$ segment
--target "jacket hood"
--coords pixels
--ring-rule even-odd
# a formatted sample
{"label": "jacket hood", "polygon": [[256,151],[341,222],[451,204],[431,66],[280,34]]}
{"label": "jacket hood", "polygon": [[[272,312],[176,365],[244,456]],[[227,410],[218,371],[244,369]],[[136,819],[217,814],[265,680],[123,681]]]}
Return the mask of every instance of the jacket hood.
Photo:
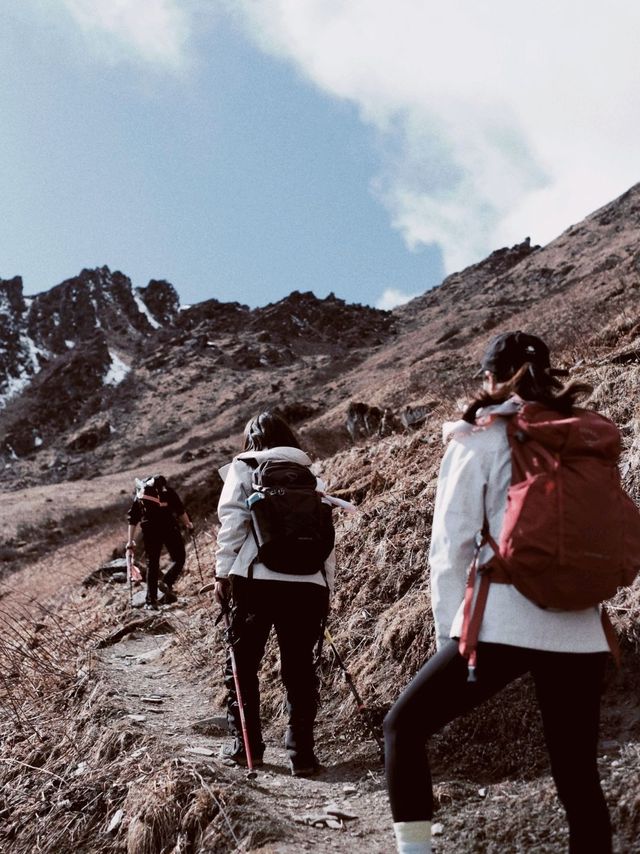
{"label": "jacket hood", "polygon": [[457,421],[447,422],[443,423],[443,442],[447,442],[449,439],[487,428],[495,420],[500,417],[509,417],[515,415],[521,408],[523,404],[522,399],[517,396],[513,396],[502,403],[481,408],[477,411],[475,424],[471,424],[463,419]]}
{"label": "jacket hood", "polygon": [[307,466],[311,466],[312,462],[308,455],[303,451],[299,449],[286,446],[281,446],[259,451],[246,451],[236,456],[235,459],[254,459],[259,463],[267,459],[285,460]]}
{"label": "jacket hood", "polygon": [[[245,451],[235,456],[233,460],[255,460],[258,464],[267,459],[273,459],[282,460],[295,463],[306,466],[311,466],[312,462],[308,455],[303,451],[299,449],[286,446],[280,446],[260,451]],[[224,481],[231,465],[227,464],[219,469],[219,473]]]}

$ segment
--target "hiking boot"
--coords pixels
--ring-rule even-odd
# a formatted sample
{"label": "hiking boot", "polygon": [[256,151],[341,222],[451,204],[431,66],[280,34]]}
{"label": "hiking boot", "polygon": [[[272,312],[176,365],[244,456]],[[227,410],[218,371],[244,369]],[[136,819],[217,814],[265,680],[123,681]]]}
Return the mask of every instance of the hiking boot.
{"label": "hiking boot", "polygon": [[158,583],[158,589],[162,594],[162,605],[172,604],[177,602],[177,597],[173,590],[172,584],[167,584],[164,579],[160,579]]}
{"label": "hiking boot", "polygon": [[[233,741],[222,746],[220,752],[220,758],[224,759],[226,764],[233,764],[240,765],[244,767],[248,767],[246,752],[242,740],[234,737]],[[263,762],[264,746],[260,749],[256,749],[252,751],[252,759],[254,767],[263,767]]]}
{"label": "hiking boot", "polygon": [[155,611],[155,612],[159,611],[159,608],[157,602],[145,602],[144,607],[143,605],[143,610],[150,611]]}
{"label": "hiking boot", "polygon": [[302,762],[298,759],[294,760],[290,758],[289,763],[291,775],[297,777],[304,777],[313,776],[317,774],[321,768],[320,764],[315,756],[312,756],[310,760]]}

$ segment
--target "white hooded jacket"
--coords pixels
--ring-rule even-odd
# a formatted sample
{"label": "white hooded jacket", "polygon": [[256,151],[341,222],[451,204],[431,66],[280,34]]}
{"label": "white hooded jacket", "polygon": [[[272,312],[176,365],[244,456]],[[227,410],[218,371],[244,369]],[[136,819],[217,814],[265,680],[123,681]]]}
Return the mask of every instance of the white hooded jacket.
{"label": "white hooded jacket", "polygon": [[[253,563],[253,579],[287,581],[317,583],[333,592],[335,569],[335,550],[331,553],[325,562],[325,578],[321,572],[310,575],[299,575],[278,573],[255,561],[257,554],[257,545],[250,527],[250,513],[245,501],[252,491],[252,467],[243,460],[255,461],[259,464],[266,459],[281,460],[311,466],[311,460],[302,450],[290,447],[276,447],[261,451],[246,451],[235,457],[232,462],[218,470],[224,482],[218,506],[218,513],[220,524],[217,540],[216,565],[216,577],[223,578],[233,575],[248,577],[249,568]],[[318,479],[318,490],[323,491],[324,484]]]}
{"label": "white hooded jacket", "polygon": [[[431,575],[431,593],[438,648],[450,637],[459,638],[461,633],[463,604],[467,573],[473,557],[476,535],[482,528],[485,507],[490,531],[495,540],[499,540],[511,478],[511,454],[507,437],[505,416],[513,413],[520,403],[516,398],[503,404],[483,409],[478,414],[479,426],[462,421],[444,425],[444,436],[450,440],[442,461],[438,481],[429,559]],[[511,584],[491,584],[479,636],[480,641],[504,644],[542,650],[585,653],[609,650],[598,608],[570,612],[543,610],[518,592]],[[492,556],[491,546],[485,546],[480,556],[480,566]]]}

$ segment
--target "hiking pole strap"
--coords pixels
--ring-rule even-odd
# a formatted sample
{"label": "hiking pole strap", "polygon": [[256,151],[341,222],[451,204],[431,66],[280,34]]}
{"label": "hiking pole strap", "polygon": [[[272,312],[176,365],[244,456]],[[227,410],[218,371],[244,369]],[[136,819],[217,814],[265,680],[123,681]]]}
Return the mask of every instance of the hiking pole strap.
{"label": "hiking pole strap", "polygon": [[604,633],[617,669],[621,668],[621,655],[620,646],[617,634],[604,604],[601,605],[601,621]]}
{"label": "hiking pole strap", "polygon": [[468,682],[476,682],[477,646],[480,629],[488,596],[489,587],[491,580],[488,572],[481,572],[477,595],[475,595],[476,580],[478,576],[478,564],[480,551],[484,543],[488,540],[493,549],[498,549],[487,531],[483,531],[481,538],[477,543],[474,557],[470,568],[465,591],[463,614],[463,622],[459,646],[459,653],[468,660]]}

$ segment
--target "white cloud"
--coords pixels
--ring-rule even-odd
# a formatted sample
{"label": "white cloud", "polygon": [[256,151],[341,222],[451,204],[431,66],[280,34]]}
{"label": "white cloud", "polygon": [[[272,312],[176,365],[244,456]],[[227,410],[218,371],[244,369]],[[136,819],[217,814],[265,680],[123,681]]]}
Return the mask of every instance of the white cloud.
{"label": "white cloud", "polygon": [[375,306],[377,309],[390,310],[398,306],[405,304],[420,294],[414,293],[407,293],[395,288],[386,288],[376,302]]}
{"label": "white cloud", "polygon": [[250,35],[263,49],[288,60],[322,91],[357,105],[362,120],[379,131],[382,155],[380,172],[372,181],[372,191],[389,210],[391,221],[411,247],[435,242],[441,246],[448,273],[478,258],[497,246],[515,242],[527,235],[543,243],[640,179],[640,95],[637,85],[640,69],[637,34],[640,30],[640,5],[634,0],[611,0],[606,6],[597,0],[540,0],[533,6],[506,0],[479,3],[474,0],[394,0],[225,0],[226,6],[239,13]]}
{"label": "white cloud", "polygon": [[63,4],[76,22],[94,42],[98,50],[113,59],[132,58],[154,65],[174,70],[182,68],[187,61],[187,45],[190,34],[189,4],[179,0],[63,0]]}

